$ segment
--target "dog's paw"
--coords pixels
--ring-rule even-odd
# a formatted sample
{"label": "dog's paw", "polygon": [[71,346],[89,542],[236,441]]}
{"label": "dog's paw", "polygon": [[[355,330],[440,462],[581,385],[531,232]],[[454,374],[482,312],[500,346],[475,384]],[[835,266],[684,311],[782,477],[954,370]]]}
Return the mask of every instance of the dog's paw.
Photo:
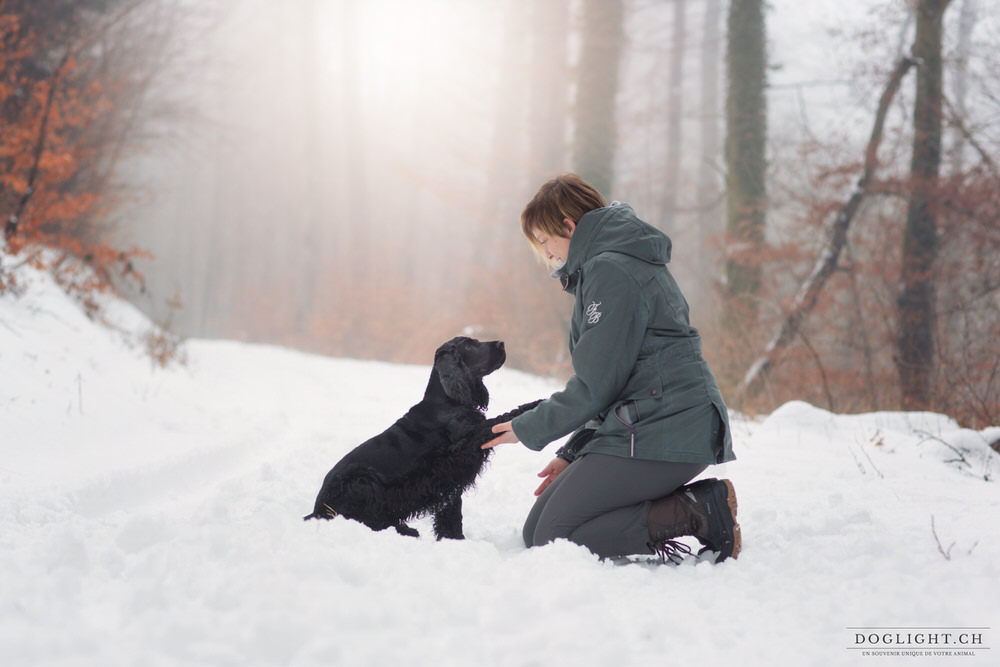
{"label": "dog's paw", "polygon": [[436,539],[439,541],[445,539],[464,540],[465,538],[464,534],[460,530],[456,533],[440,533],[436,534]]}
{"label": "dog's paw", "polygon": [[415,537],[419,537],[419,531],[403,523],[399,523],[394,526],[395,530],[401,535]]}
{"label": "dog's paw", "polygon": [[340,513],[333,509],[328,504],[324,504],[321,509],[303,517],[304,520],[317,519],[332,519],[340,516]]}

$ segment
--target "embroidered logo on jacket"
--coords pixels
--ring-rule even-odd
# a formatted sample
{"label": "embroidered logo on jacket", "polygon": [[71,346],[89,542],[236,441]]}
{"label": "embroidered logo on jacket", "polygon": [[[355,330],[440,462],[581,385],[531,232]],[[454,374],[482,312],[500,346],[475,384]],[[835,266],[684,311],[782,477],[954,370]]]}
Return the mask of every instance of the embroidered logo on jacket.
{"label": "embroidered logo on jacket", "polygon": [[598,309],[602,302],[593,302],[587,307],[586,312],[587,320],[589,324],[597,324],[603,314]]}

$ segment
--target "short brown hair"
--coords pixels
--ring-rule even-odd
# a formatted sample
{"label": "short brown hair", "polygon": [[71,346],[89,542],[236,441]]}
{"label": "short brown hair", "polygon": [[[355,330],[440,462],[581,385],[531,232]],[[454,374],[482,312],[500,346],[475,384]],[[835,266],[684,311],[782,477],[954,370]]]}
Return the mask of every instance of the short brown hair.
{"label": "short brown hair", "polygon": [[540,257],[544,258],[544,251],[534,235],[535,230],[541,231],[550,236],[567,237],[564,219],[568,218],[577,224],[583,215],[590,211],[607,206],[605,199],[596,189],[574,173],[566,173],[546,182],[522,211],[521,218],[522,231],[534,250]]}

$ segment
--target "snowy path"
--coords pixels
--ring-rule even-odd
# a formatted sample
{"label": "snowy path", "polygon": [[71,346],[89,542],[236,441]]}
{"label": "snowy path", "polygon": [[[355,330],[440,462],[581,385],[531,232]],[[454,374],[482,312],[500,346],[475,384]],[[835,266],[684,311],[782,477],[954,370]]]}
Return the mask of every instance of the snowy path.
{"label": "snowy path", "polygon": [[[393,421],[422,394],[428,368],[326,359],[273,348],[225,342],[190,341],[188,366],[157,371],[128,342],[143,320],[123,306],[111,313],[126,335],[95,326],[40,276],[23,298],[0,297],[0,665],[595,665],[696,664],[795,665],[913,664],[914,658],[866,657],[855,642],[856,627],[980,628],[981,645],[949,647],[975,653],[969,657],[922,659],[921,664],[991,664],[1000,650],[1000,529],[1000,458],[986,446],[1000,431],[966,432],[942,416],[923,414],[834,415],[801,403],[788,404],[764,420],[735,420],[737,462],[708,471],[735,480],[745,549],[738,561],[658,566],[651,562],[607,564],[568,542],[525,551],[519,529],[549,451],[537,455],[517,445],[502,448],[465,504],[466,541],[435,543],[424,520],[420,540],[370,531],[349,521],[303,522],[326,471],[344,452]],[[503,369],[488,379],[494,414],[553,391],[554,384]]]}

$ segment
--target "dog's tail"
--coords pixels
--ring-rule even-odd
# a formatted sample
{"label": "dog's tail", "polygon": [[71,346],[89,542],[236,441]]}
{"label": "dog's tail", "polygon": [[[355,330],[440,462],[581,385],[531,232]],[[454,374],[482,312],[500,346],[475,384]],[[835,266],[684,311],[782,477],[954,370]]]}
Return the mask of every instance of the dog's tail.
{"label": "dog's tail", "polygon": [[303,520],[306,521],[311,520],[309,519],[319,518],[319,515],[314,512],[310,514],[303,517]]}

